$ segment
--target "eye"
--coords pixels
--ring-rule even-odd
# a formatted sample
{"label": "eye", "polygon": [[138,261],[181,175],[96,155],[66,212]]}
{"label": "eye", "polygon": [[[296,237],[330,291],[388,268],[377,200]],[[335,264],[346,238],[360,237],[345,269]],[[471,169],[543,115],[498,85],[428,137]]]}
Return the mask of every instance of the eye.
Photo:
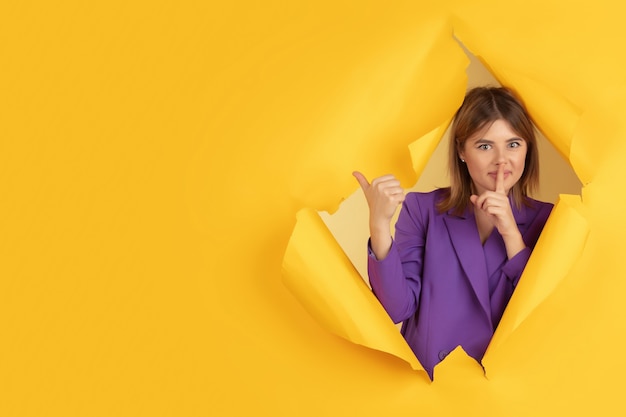
{"label": "eye", "polygon": [[517,148],[522,146],[521,142],[516,141],[514,142],[510,142],[509,145],[510,148]]}
{"label": "eye", "polygon": [[478,145],[477,149],[483,150],[487,150],[491,149],[491,145],[489,144],[482,144]]}

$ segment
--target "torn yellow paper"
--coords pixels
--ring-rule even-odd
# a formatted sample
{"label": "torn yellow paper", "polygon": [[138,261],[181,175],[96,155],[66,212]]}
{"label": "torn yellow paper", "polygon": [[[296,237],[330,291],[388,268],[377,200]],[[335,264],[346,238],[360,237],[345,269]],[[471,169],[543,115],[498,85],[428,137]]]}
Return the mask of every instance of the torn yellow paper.
{"label": "torn yellow paper", "polygon": [[486,355],[492,350],[497,348],[520,324],[527,317],[535,310],[538,305],[548,297],[576,264],[583,250],[589,230],[589,224],[581,212],[584,208],[578,196],[562,195],[555,206],[526,267],[512,298],[507,307],[504,315],[490,344]]}
{"label": "torn yellow paper", "polygon": [[437,147],[452,119],[450,119],[422,137],[409,145],[413,167],[418,177],[420,176],[426,165],[429,159]]}
{"label": "torn yellow paper", "polygon": [[[493,75],[500,83],[513,89],[523,98],[525,104],[537,125],[552,144],[566,160],[569,158],[572,139],[580,118],[581,110],[566,96],[549,85],[545,85],[539,80],[521,72],[519,68],[511,68],[506,60],[499,54],[495,53],[493,57],[478,56],[482,63],[491,70]],[[463,28],[464,24],[459,21],[455,31],[456,35],[463,40],[465,46],[469,48],[471,52],[476,53],[470,46],[480,42],[476,38],[477,33],[469,34]]]}
{"label": "torn yellow paper", "polygon": [[[47,2],[36,1],[0,1],[0,208],[0,359],[0,416],[352,416],[500,416],[626,415],[622,384],[626,373],[626,264],[623,259],[626,162],[625,141],[626,4],[613,0],[583,2],[534,0],[290,1]],[[532,103],[539,126],[570,161],[585,186],[580,213],[590,230],[580,257],[550,294],[491,352],[486,375],[459,350],[437,368],[439,380],[429,385],[404,361],[342,340],[316,324],[280,280],[283,256],[299,209],[330,210],[358,187],[349,173],[356,169],[376,176],[397,170],[407,186],[415,177],[406,146],[450,118],[464,91],[464,55],[453,34],[498,75]],[[357,288],[324,304],[349,303],[354,293],[374,316],[379,315]],[[391,350],[388,339],[371,342]]]}
{"label": "torn yellow paper", "polygon": [[351,341],[370,348],[390,353],[408,362],[413,369],[423,371],[423,368],[382,307],[343,252],[317,213],[311,209],[303,209],[297,213],[297,222],[289,242],[283,261],[283,279],[286,285],[316,319],[334,333]]}

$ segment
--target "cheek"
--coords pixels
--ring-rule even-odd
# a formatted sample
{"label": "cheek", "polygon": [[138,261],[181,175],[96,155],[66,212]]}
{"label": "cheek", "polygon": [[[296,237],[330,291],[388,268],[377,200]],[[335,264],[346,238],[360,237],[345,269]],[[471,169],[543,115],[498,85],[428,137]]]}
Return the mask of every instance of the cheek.
{"label": "cheek", "polygon": [[512,159],[512,161],[515,165],[517,167],[521,170],[525,169],[526,157],[526,152],[519,152],[521,153],[515,155]]}
{"label": "cheek", "polygon": [[489,166],[489,159],[481,155],[472,155],[469,160],[468,163],[468,167],[470,167],[475,170],[482,169],[483,169]]}
{"label": "cheek", "polygon": [[472,160],[467,162],[467,167],[469,172],[471,176],[475,176],[476,174],[482,170],[482,165],[479,160],[472,159]]}

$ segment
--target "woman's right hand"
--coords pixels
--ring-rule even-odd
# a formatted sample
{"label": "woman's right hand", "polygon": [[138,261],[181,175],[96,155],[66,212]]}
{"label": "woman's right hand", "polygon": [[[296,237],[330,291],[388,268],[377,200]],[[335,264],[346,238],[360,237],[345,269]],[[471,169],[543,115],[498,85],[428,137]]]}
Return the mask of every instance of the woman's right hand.
{"label": "woman's right hand", "polygon": [[372,249],[377,259],[381,260],[387,255],[392,242],[390,231],[390,224],[397,207],[402,204],[405,198],[404,191],[399,182],[393,175],[387,175],[376,178],[370,183],[362,173],[355,171],[353,174],[359,183],[363,191],[367,201],[369,209],[369,221]]}

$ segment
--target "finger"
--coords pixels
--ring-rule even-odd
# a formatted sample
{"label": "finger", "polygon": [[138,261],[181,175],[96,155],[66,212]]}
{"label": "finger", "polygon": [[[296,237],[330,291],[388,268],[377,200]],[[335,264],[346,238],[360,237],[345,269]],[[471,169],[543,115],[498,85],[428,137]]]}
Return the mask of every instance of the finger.
{"label": "finger", "polygon": [[400,183],[395,177],[395,176],[391,174],[387,174],[376,178],[371,181],[371,185],[375,186],[376,185],[388,186],[391,185],[399,185]]}
{"label": "finger", "polygon": [[360,185],[363,190],[366,190],[370,185],[368,181],[364,175],[359,171],[355,171],[352,173]]}
{"label": "finger", "polygon": [[402,194],[404,193],[404,189],[398,186],[392,186],[394,187],[389,187],[385,189],[385,191],[387,194],[388,195],[395,195]]}
{"label": "finger", "polygon": [[502,205],[498,202],[500,201],[500,196],[494,192],[490,191],[486,191],[486,192],[477,197],[474,203],[474,205],[482,209],[482,210],[486,210],[491,207],[496,207]]}
{"label": "finger", "polygon": [[396,188],[398,189],[389,189],[384,192],[390,202],[400,203],[404,200],[405,194],[404,195],[404,190],[400,188]]}
{"label": "finger", "polygon": [[485,209],[485,211],[488,213],[496,217],[500,218],[504,216],[505,212],[501,207],[494,206],[490,206]]}
{"label": "finger", "polygon": [[377,179],[372,181],[371,186],[375,188],[381,192],[388,194],[392,193],[396,193],[399,191],[403,191],[400,182],[394,179],[381,182]]}
{"label": "finger", "polygon": [[498,165],[498,169],[496,179],[496,185],[495,192],[505,194],[504,181],[504,164]]}
{"label": "finger", "polygon": [[474,205],[476,207],[483,210],[485,209],[485,204],[488,198],[488,194],[484,193],[480,195],[474,195],[470,196],[470,200]]}

